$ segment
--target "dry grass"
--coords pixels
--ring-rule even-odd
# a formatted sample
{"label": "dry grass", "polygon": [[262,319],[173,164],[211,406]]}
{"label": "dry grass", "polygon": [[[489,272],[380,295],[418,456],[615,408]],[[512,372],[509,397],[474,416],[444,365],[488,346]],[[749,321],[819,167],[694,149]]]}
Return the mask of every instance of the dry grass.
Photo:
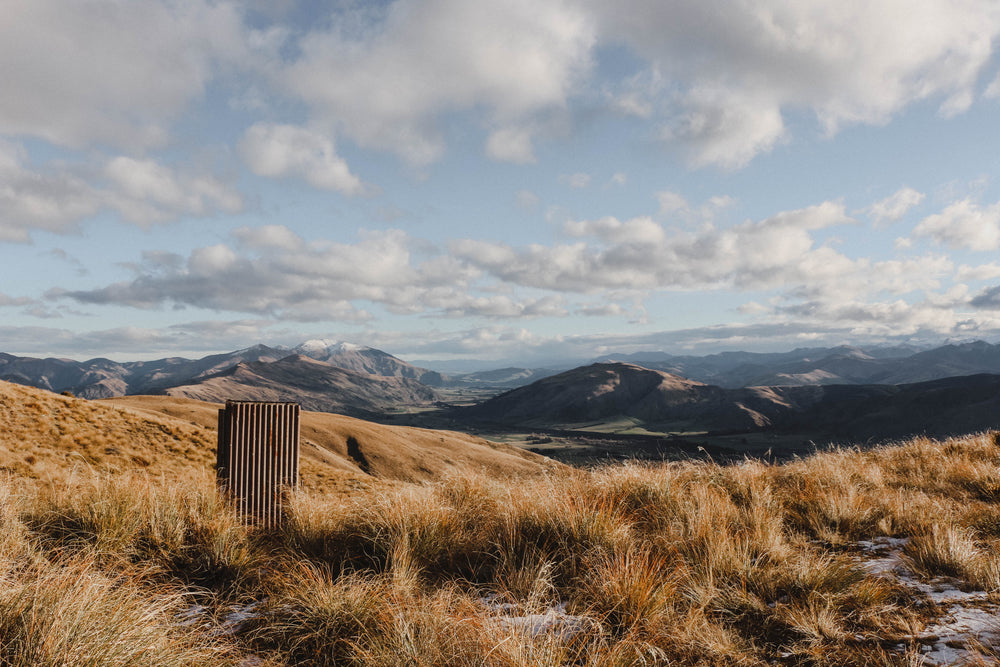
{"label": "dry grass", "polygon": [[[349,495],[299,494],[281,531],[247,531],[216,497],[210,475],[190,475],[177,485],[151,475],[118,472],[64,479],[58,485],[18,476],[0,481],[0,665],[235,664],[251,653],[268,665],[443,665],[497,667],[539,665],[916,665],[914,654],[890,650],[921,629],[930,610],[906,587],[864,574],[854,558],[856,540],[885,535],[910,538],[904,554],[922,577],[951,576],[966,586],[1000,593],[1000,450],[993,435],[985,434],[941,442],[922,439],[869,451],[833,451],[779,466],[754,463],[725,467],[709,463],[629,464],[584,471],[556,467],[547,475],[507,479],[482,473],[454,474],[432,484],[371,485]],[[256,605],[251,619],[226,620],[232,606]],[[205,608],[186,625],[178,614],[196,602]]]}

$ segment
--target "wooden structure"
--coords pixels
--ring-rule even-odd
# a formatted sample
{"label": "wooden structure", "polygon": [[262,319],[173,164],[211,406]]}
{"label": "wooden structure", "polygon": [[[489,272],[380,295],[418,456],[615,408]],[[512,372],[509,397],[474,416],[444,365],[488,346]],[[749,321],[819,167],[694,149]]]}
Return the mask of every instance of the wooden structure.
{"label": "wooden structure", "polygon": [[227,401],[225,408],[219,411],[217,461],[217,482],[221,490],[228,495],[247,522],[264,527],[278,526],[282,520],[284,496],[288,490],[296,488],[298,483],[299,435],[300,406],[296,403],[269,402]]}

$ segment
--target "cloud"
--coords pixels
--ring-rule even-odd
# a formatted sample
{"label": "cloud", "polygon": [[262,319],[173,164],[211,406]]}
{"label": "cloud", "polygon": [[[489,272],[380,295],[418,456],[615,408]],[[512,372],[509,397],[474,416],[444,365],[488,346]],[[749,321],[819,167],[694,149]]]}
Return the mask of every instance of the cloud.
{"label": "cloud", "polygon": [[716,165],[728,169],[738,169],[747,165],[757,154],[770,151],[786,134],[783,118],[779,106],[765,97],[748,92],[703,86],[691,89],[684,102],[684,111],[675,118],[673,122],[664,126],[661,135],[664,140],[685,144],[690,149],[690,161],[693,167]]}
{"label": "cloud", "polygon": [[280,178],[285,177],[300,177],[314,187],[327,190],[334,190],[346,195],[357,195],[365,193],[368,189],[356,175],[352,174],[346,162],[337,155],[333,141],[327,136],[302,127],[258,123],[249,128],[240,142],[239,149],[249,168],[257,175]]}
{"label": "cloud", "polygon": [[0,307],[21,306],[26,306],[35,303],[34,300],[27,297],[12,297],[0,292]]}
{"label": "cloud", "polygon": [[[0,326],[0,336],[5,342],[4,351],[11,354],[29,356],[52,356],[88,359],[97,356],[108,356],[110,350],[114,350],[113,360],[152,359],[162,356],[177,356],[196,357],[244,348],[279,336],[286,337],[290,334],[270,320],[218,320],[181,323],[162,328],[127,326],[86,331],[42,326]],[[302,340],[293,333],[290,339],[296,343]]]}
{"label": "cloud", "polygon": [[611,177],[606,184],[605,187],[618,186],[622,186],[626,185],[628,179],[626,173],[622,172],[615,172]]}
{"label": "cloud", "polygon": [[212,176],[183,174],[174,169],[148,159],[141,160],[120,156],[110,160],[104,168],[103,173],[111,187],[98,194],[104,205],[118,211],[124,219],[144,225],[152,223],[169,221],[180,216],[204,217],[218,212],[237,213],[243,209],[243,198],[230,187]]}
{"label": "cloud", "polygon": [[494,160],[519,164],[527,164],[536,162],[533,145],[531,129],[523,127],[506,127],[493,131],[488,137],[485,149],[487,155]]}
{"label": "cloud", "polygon": [[23,163],[27,154],[20,146],[0,140],[0,242],[28,242],[34,230],[63,234],[76,231],[79,222],[107,210],[116,212],[124,220],[142,225],[168,221],[181,216],[205,217],[219,212],[236,213],[243,208],[242,197],[228,185],[209,175],[187,174],[148,159],[139,160],[122,156],[109,159],[101,166],[82,165],[58,167],[37,171]]}
{"label": "cloud", "polygon": [[950,205],[941,212],[924,218],[914,229],[914,236],[930,238],[936,242],[954,248],[966,248],[979,251],[994,250],[1000,247],[1000,203],[984,207],[967,198]]}
{"label": "cloud", "polygon": [[621,3],[588,2],[602,27],[602,42],[621,40],[646,62],[649,72],[645,95],[635,89],[643,80],[636,77],[626,97],[639,115],[651,117],[661,107],[665,138],[688,146],[693,164],[737,168],[789,137],[785,116],[802,111],[812,112],[824,132],[832,135],[845,125],[884,123],[905,107],[920,100],[936,100],[943,115],[959,114],[971,105],[979,76],[989,63],[1000,27],[1000,10],[991,0],[973,0],[961,4],[899,0],[824,2],[788,2],[777,0],[736,4],[722,0],[695,2],[631,0]]}
{"label": "cloud", "polygon": [[588,187],[592,179],[591,175],[584,173],[574,173],[572,174],[563,174],[559,176],[559,182],[571,188],[578,189],[582,189]]}
{"label": "cloud", "polygon": [[661,191],[656,193],[656,198],[659,203],[659,213],[662,215],[668,215],[677,212],[684,212],[689,210],[690,206],[686,199],[681,194],[671,191]]}
{"label": "cloud", "polygon": [[912,208],[920,204],[924,199],[926,195],[908,187],[903,187],[892,195],[873,204],[865,210],[876,225],[898,221]]}
{"label": "cloud", "polygon": [[427,245],[398,230],[361,232],[358,242],[349,244],[305,240],[283,226],[244,228],[234,231],[235,246],[220,244],[194,249],[187,258],[148,252],[137,266],[135,278],[90,290],[53,290],[49,299],[71,299],[84,304],[125,306],[144,309],[158,308],[170,304],[220,311],[251,313],[267,317],[303,322],[322,321],[365,322],[373,316],[357,303],[373,303],[397,314],[432,313],[444,317],[528,318],[567,315],[560,297],[551,295],[521,298],[509,296],[476,296],[469,292],[477,273],[450,257],[433,254],[418,258],[413,250]]}
{"label": "cloud", "polygon": [[416,165],[438,160],[446,142],[437,117],[457,111],[473,111],[494,129],[485,148],[492,158],[525,163],[533,159],[527,122],[540,115],[563,110],[576,82],[590,70],[590,51],[597,38],[591,16],[568,1],[537,3],[527,0],[499,3],[470,3],[463,0],[398,0],[380,12],[362,8],[359,15],[341,14],[326,27],[307,33],[298,43],[299,58],[287,65],[277,78],[285,89],[307,103],[315,121],[328,123],[362,145],[395,152]]}
{"label": "cloud", "polygon": [[523,189],[515,193],[515,203],[522,209],[528,211],[532,211],[537,209],[540,203],[540,199],[538,195],[532,191]]}
{"label": "cloud", "polygon": [[52,0],[10,0],[0,4],[0,62],[4,62],[4,92],[0,99],[0,134],[36,136],[61,146],[78,147],[101,144],[133,149],[161,146],[169,140],[169,125],[191,101],[201,96],[222,65],[247,59],[245,36],[240,14],[233,3],[190,0],[183,2],[115,2],[106,0],[69,4]]}
{"label": "cloud", "polygon": [[671,234],[650,219],[642,217],[624,221],[611,217],[590,221],[570,221],[564,228],[570,236],[595,238],[596,243],[579,242],[552,246],[531,245],[519,248],[500,243],[467,239],[451,242],[450,253],[473,269],[514,285],[560,291],[589,293],[607,289],[656,289],[675,290],[735,288],[744,289],[764,289],[799,281],[816,280],[852,265],[851,261],[827,247],[815,248],[810,231],[851,222],[841,204],[829,202],[812,207],[780,213],[759,222],[749,222],[723,229],[710,228],[696,234]]}
{"label": "cloud", "polygon": [[75,230],[79,220],[95,215],[101,208],[101,197],[83,177],[68,170],[41,172],[33,171],[23,164],[27,154],[20,146],[0,140],[0,242],[28,242],[32,230],[42,230],[57,233],[67,233]]}
{"label": "cloud", "polygon": [[718,195],[711,197],[699,206],[692,206],[681,194],[668,190],[656,192],[655,197],[659,204],[658,215],[662,217],[679,217],[683,219],[697,221],[711,221],[719,211],[734,206],[737,200],[727,195]]}
{"label": "cloud", "polygon": [[1000,310],[1000,286],[994,286],[983,290],[972,299],[969,304],[976,308],[986,310]]}

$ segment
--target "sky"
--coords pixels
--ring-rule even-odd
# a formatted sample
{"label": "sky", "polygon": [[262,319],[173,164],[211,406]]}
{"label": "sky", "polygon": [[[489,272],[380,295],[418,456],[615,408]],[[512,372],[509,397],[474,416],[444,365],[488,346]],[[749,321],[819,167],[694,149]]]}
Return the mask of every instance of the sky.
{"label": "sky", "polygon": [[0,351],[19,355],[126,360],[189,356],[323,338],[374,346],[406,359],[529,362],[645,350],[684,354],[840,345],[916,345],[1000,337],[1000,6],[993,0],[435,0],[375,2],[156,0],[4,0],[0,13]]}

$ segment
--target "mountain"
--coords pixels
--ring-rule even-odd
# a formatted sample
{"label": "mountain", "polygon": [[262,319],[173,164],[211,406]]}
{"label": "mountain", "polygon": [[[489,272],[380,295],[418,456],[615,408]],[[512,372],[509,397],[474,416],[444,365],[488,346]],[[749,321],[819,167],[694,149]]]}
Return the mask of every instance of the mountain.
{"label": "mountain", "polygon": [[800,348],[789,352],[767,353],[727,352],[703,356],[672,356],[661,353],[637,353],[629,355],[605,355],[601,360],[629,362],[727,388],[758,386],[793,386],[839,384],[906,384],[979,373],[1000,373],[1000,346],[980,341],[961,344],[952,344],[925,351],[917,351],[911,347],[867,348],[844,346],[832,348]]}
{"label": "mountain", "polygon": [[306,342],[292,350],[259,345],[227,353],[212,355],[197,360],[175,357],[150,361],[118,362],[100,358],[80,362],[68,359],[19,357],[0,353],[0,379],[57,392],[67,391],[82,398],[95,399],[126,395],[161,393],[167,388],[190,384],[242,363],[257,362],[274,362],[295,353],[357,373],[387,377],[409,378],[430,386],[441,386],[447,383],[447,378],[439,373],[416,367],[380,350],[348,343],[315,340]]}
{"label": "mountain", "polygon": [[343,369],[365,374],[386,377],[397,377],[414,379],[428,386],[443,386],[448,379],[438,372],[414,366],[386,352],[369,347],[346,342],[315,339],[304,342],[292,349],[293,353],[303,355]]}
{"label": "mountain", "polygon": [[688,431],[740,431],[757,429],[770,426],[793,408],[779,390],[763,387],[729,390],[686,379],[672,374],[626,363],[598,363],[550,376],[525,387],[517,388],[462,411],[463,416],[474,420],[527,427],[571,427],[623,419],[636,420],[651,430]]}
{"label": "mountain", "polygon": [[520,387],[542,378],[554,375],[560,371],[544,368],[537,368],[533,369],[513,367],[485,371],[481,371],[451,376],[446,386],[458,387],[465,386],[486,389],[506,389]]}
{"label": "mountain", "polygon": [[164,388],[208,375],[241,362],[258,361],[274,361],[288,354],[260,344],[246,349],[210,356],[197,360],[178,358],[168,358],[152,361],[127,362],[121,363],[101,358],[79,362],[67,359],[19,357],[0,353],[0,380],[46,389],[55,392],[68,391],[82,398],[94,399],[141,393],[154,393]]}
{"label": "mountain", "polygon": [[708,385],[664,372],[624,363],[602,363],[574,369],[507,392],[457,413],[469,421],[532,429],[584,429],[616,424],[658,432],[739,432],[766,431],[858,440],[892,438],[920,434],[940,436],[1000,428],[1000,375],[981,374],[899,385],[829,385],[726,388]]}
{"label": "mountain", "polygon": [[166,388],[161,392],[172,396],[219,402],[227,400],[296,401],[306,410],[359,415],[370,415],[396,411],[402,408],[431,405],[439,398],[432,388],[412,379],[401,377],[382,377],[353,372],[300,354],[293,354],[276,361],[241,362],[212,375],[200,377],[186,384]]}

